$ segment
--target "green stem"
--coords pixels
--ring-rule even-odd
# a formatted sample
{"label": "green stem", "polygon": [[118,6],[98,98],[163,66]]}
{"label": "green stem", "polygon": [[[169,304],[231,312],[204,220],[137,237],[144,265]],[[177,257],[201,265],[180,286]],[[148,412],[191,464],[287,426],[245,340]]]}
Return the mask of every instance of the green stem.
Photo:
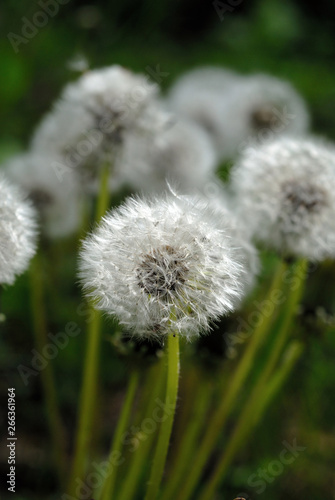
{"label": "green stem", "polygon": [[[78,234],[77,238],[80,242],[86,235],[89,229],[91,220],[92,212],[92,202],[91,198],[85,198],[83,201],[81,212],[82,212],[81,217],[81,222],[80,226],[78,230]],[[97,208],[96,211],[97,213]]]}
{"label": "green stem", "polygon": [[294,367],[301,355],[304,347],[302,343],[298,341],[292,341],[284,352],[282,365],[272,377],[270,381],[264,389],[264,394],[254,406],[251,411],[255,418],[254,425],[258,424],[264,413],[276,394],[280,389]]}
{"label": "green stem", "polygon": [[[225,395],[222,399],[220,405],[214,414],[211,423],[208,427],[203,439],[200,444],[197,454],[193,461],[192,467],[177,497],[178,500],[188,500],[192,495],[197,484],[201,478],[201,474],[204,466],[209,458],[213,448],[221,432],[226,419],[233,408],[234,403],[251,369],[253,361],[258,349],[263,342],[269,330],[273,318],[273,314],[268,314],[263,316],[262,320],[255,329],[247,346],[241,360],[236,369],[232,379],[227,388]],[[281,287],[284,274],[287,268],[285,262],[281,261],[274,276],[271,287],[269,291],[269,296]]]}
{"label": "green stem", "polygon": [[107,476],[105,483],[102,490],[101,500],[112,500],[115,486],[117,467],[113,464],[115,456],[121,457],[122,444],[122,440],[130,419],[132,406],[138,385],[139,375],[137,370],[132,372],[129,382],[125,400],[117,425],[111,447],[109,458],[110,469]]}
{"label": "green stem", "polygon": [[[50,360],[41,371],[41,381],[46,405],[47,417],[52,444],[54,459],[57,470],[60,486],[64,488],[66,460],[64,432],[60,415],[54,373]],[[30,269],[31,304],[33,328],[35,339],[35,344],[38,352],[41,353],[49,340],[47,336],[47,324],[43,296],[43,272],[41,264],[40,255],[37,255],[33,260]]]}
{"label": "green stem", "polygon": [[190,420],[187,424],[184,430],[184,436],[180,443],[178,454],[171,470],[163,493],[160,500],[168,500],[174,497],[178,490],[179,486],[187,475],[192,458],[194,454],[204,423],[211,399],[212,393],[208,384],[198,380],[200,385],[199,390],[195,397],[192,394],[192,400],[194,403],[194,409],[191,415]]}
{"label": "green stem", "polygon": [[[144,468],[148,460],[148,458],[156,432],[149,433],[145,434],[140,428],[140,433],[138,440],[138,446],[133,452],[133,457],[122,487],[117,500],[133,500],[140,479]],[[161,394],[165,380],[165,372],[163,364],[164,360],[160,360],[153,376],[150,377],[149,381],[151,388],[150,399],[141,420],[138,424],[142,429],[141,424],[145,418],[153,418],[155,407],[156,409],[157,404],[156,400]]]}
{"label": "green stem", "polygon": [[282,366],[272,378],[266,387],[260,387],[257,383],[257,390],[255,389],[242,410],[240,418],[233,434],[226,447],[224,452],[215,469],[208,484],[200,495],[199,500],[213,500],[215,491],[224,477],[233,459],[237,452],[243,445],[254,428],[259,422],[268,406],[282,387],[302,352],[302,345],[298,342],[292,342],[288,349]]}
{"label": "green stem", "polygon": [[308,269],[308,261],[304,259],[300,259],[294,266],[293,271],[293,279],[289,280],[292,282],[293,288],[291,287],[288,293],[284,306],[280,320],[279,328],[274,345],[271,349],[270,356],[263,371],[261,376],[263,380],[266,380],[273,370],[286,343],[291,330],[291,326],[296,314],[298,306],[302,297],[305,282]]}
{"label": "green stem", "polygon": [[168,367],[167,384],[165,404],[165,418],[161,424],[157,446],[155,453],[146,495],[144,500],[157,500],[160,486],[164,470],[172,428],[174,417],[177,399],[179,376],[179,339],[178,335],[168,334]]}
{"label": "green stem", "polygon": [[88,344],[87,342],[81,397],[80,395],[78,424],[76,436],[74,458],[72,466],[71,477],[69,487],[69,495],[75,495],[76,479],[82,479],[85,473],[88,460],[88,455],[90,447],[94,413],[95,409],[96,394],[98,373],[98,363],[100,347],[100,337],[101,315],[91,307],[92,320],[89,324],[88,331]]}
{"label": "green stem", "polygon": [[[76,481],[83,478],[89,457],[89,451],[92,437],[93,419],[96,403],[96,392],[98,384],[99,360],[101,337],[101,313],[95,310],[93,304],[90,303],[91,320],[88,326],[88,337],[84,365],[83,379],[79,407],[77,430],[75,438],[74,456],[69,484],[69,494],[75,495],[76,485]],[[96,222],[99,222],[107,209],[109,200],[108,191],[109,166],[106,164],[102,170],[100,188],[96,211]]]}
{"label": "green stem", "polygon": [[[292,285],[288,292],[283,308],[278,331],[268,359],[267,360],[259,378],[252,391],[241,413],[240,420],[232,437],[217,467],[214,471],[208,487],[200,500],[210,499],[236,453],[246,437],[248,433],[259,420],[264,410],[268,404],[267,397],[263,397],[264,388],[269,377],[272,373],[277,363],[291,330],[291,326],[296,314],[297,308],[302,296],[308,266],[308,262],[302,259],[295,264],[290,282]],[[288,356],[287,368],[285,364],[281,370],[286,373],[288,367],[292,367],[291,361],[296,358],[293,356]],[[294,353],[298,354],[298,349],[295,348]]]}
{"label": "green stem", "polygon": [[106,163],[103,167],[101,171],[100,180],[100,189],[98,198],[97,202],[96,213],[96,222],[99,222],[104,215],[109,206],[110,199],[109,190],[109,180],[111,169],[110,163]]}
{"label": "green stem", "polygon": [[[194,409],[194,393],[198,390],[200,382],[199,379],[199,370],[194,366],[190,367],[184,367],[184,372],[182,375],[182,383],[179,388],[179,396],[181,403],[180,411],[174,425],[174,437],[176,443],[181,443],[185,434],[185,429],[188,427],[192,413]],[[176,456],[179,450],[174,447],[171,451],[171,463],[175,461]]]}

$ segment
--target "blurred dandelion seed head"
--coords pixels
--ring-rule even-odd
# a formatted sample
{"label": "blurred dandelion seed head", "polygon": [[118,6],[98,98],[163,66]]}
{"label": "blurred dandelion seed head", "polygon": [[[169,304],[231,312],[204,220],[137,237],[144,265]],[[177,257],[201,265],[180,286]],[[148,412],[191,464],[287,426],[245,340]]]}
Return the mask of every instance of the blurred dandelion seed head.
{"label": "blurred dandelion seed head", "polygon": [[295,89],[287,82],[268,75],[258,74],[245,77],[223,69],[215,68],[205,68],[192,71],[181,77],[172,88],[168,96],[167,103],[177,113],[195,122],[207,132],[219,157],[223,160],[235,157],[239,150],[243,149],[249,143],[262,143],[284,135],[300,136],[306,132],[309,126],[309,115],[304,101]]}
{"label": "blurred dandelion seed head", "polygon": [[191,192],[202,187],[208,179],[214,172],[217,165],[217,157],[209,139],[200,127],[188,121],[178,119],[163,129],[151,134],[142,135],[136,134],[129,134],[125,142],[124,149],[118,158],[115,165],[116,173],[116,180],[121,184],[125,184],[137,191],[158,193],[166,190],[167,180],[176,184],[180,190]]}
{"label": "blurred dandelion seed head", "polygon": [[22,192],[15,186],[8,182],[6,178],[2,175],[0,178],[0,284],[13,284],[15,278],[27,269],[30,260],[36,252],[36,213],[29,201],[25,200]]}
{"label": "blurred dandelion seed head", "polygon": [[278,115],[275,113],[274,106],[268,103],[268,104],[264,103],[264,104],[253,110],[250,115],[251,122],[251,126],[254,130],[259,131],[264,129],[278,127],[280,123]]}
{"label": "blurred dandelion seed head", "polygon": [[133,134],[156,130],[163,126],[167,119],[167,113],[161,109],[158,103],[158,97],[159,87],[145,75],[136,74],[118,65],[86,71],[78,80],[67,85],[53,108],[45,117],[35,131],[32,141],[31,146],[35,154],[52,157],[59,160],[68,170],[72,170],[87,191],[95,193],[98,189],[98,179],[102,165],[108,163],[113,164],[128,134]]}
{"label": "blurred dandelion seed head", "polygon": [[66,181],[61,182],[57,177],[55,172],[52,167],[52,158],[46,155],[38,154],[35,152],[29,152],[17,155],[6,162],[3,166],[9,179],[17,184],[31,201],[38,213],[42,232],[50,238],[56,238],[66,236],[71,234],[78,228],[81,214],[82,200],[75,177],[72,173],[67,173],[66,177]]}
{"label": "blurred dandelion seed head", "polygon": [[299,233],[306,224],[308,225],[308,219],[315,214],[319,214],[327,204],[327,194],[325,190],[319,186],[314,185],[312,180],[303,179],[299,182],[298,180],[288,181],[284,182],[281,187],[282,195],[282,203],[281,201],[282,210],[278,217],[283,226],[283,232],[296,231]]}

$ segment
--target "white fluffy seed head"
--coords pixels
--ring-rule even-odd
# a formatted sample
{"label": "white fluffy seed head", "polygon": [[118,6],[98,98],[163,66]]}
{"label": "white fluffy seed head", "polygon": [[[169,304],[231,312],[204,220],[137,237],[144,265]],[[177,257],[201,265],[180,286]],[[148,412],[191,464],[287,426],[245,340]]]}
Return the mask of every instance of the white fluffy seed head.
{"label": "white fluffy seed head", "polygon": [[80,261],[80,275],[86,294],[94,300],[97,308],[117,317],[127,333],[149,338],[163,338],[168,332],[177,333],[189,339],[209,329],[212,321],[233,310],[242,293],[242,278],[243,270],[231,247],[230,237],[216,225],[211,212],[201,204],[197,206],[176,198],[167,197],[155,200],[129,199],[122,206],[105,216],[102,222],[90,236],[84,241]]}
{"label": "white fluffy seed head", "polygon": [[231,71],[222,68],[214,67],[203,67],[191,71],[181,76],[171,88],[167,97],[166,102],[167,106],[174,112],[197,124],[200,127],[208,134],[217,153],[222,157],[222,134],[226,126],[224,111],[225,112],[226,95],[229,95],[232,90],[240,80],[240,76]]}
{"label": "white fluffy seed head", "polygon": [[243,264],[246,271],[243,276],[244,284],[244,294],[243,298],[251,292],[255,286],[257,277],[260,271],[260,261],[257,249],[252,241],[250,230],[247,226],[245,221],[240,216],[234,205],[234,201],[224,189],[222,192],[209,200],[208,205],[214,212],[218,226],[222,221],[222,224],[229,228],[229,232],[231,236],[231,240],[234,250]]}
{"label": "white fluffy seed head", "polygon": [[172,99],[176,99],[181,106],[189,96],[189,95],[198,90],[202,91],[207,89],[210,92],[218,92],[222,94],[231,86],[241,79],[241,76],[233,71],[222,67],[208,66],[196,68],[185,73],[179,78],[177,80],[171,88],[169,93]]}
{"label": "white fluffy seed head", "polygon": [[302,136],[309,128],[309,115],[304,101],[294,88],[288,82],[266,75],[260,74],[248,77],[240,81],[232,90],[226,100],[224,113],[226,122],[225,130],[222,130],[222,151],[233,157],[240,151],[242,151],[252,143],[262,144],[282,136]]}
{"label": "white fluffy seed head", "polygon": [[2,174],[0,177],[0,284],[13,284],[17,275],[19,275],[27,269],[29,262],[35,253],[36,249],[36,234],[37,228],[35,211],[29,202],[25,200],[23,195],[17,187],[8,182]]}
{"label": "white fluffy seed head", "polygon": [[[152,129],[164,122],[163,114],[156,101],[158,86],[143,75],[137,75],[122,67],[115,65],[113,66],[85,72],[76,82],[67,85],[53,109],[42,121],[35,132],[32,142],[32,149],[39,154],[60,158],[70,168],[75,169],[76,173],[82,177],[85,186],[89,185],[98,175],[102,165],[108,163],[113,164],[116,153],[121,146],[128,133],[135,130]],[[86,177],[89,169],[90,176]]]}
{"label": "white fluffy seed head", "polygon": [[234,157],[240,151],[252,143],[263,143],[283,135],[292,135],[297,136],[305,133],[309,125],[309,116],[304,101],[289,83],[271,76],[259,74],[245,77],[226,71],[198,70],[183,77],[171,90],[167,101],[174,110],[196,122],[205,129],[211,138],[219,156],[223,160]]}
{"label": "white fluffy seed head", "polygon": [[[65,177],[57,176],[57,169],[61,163],[59,158],[57,162],[54,157],[39,155],[35,153],[25,153],[16,156],[7,161],[4,165],[7,176],[17,184],[31,201],[38,212],[42,231],[49,237],[53,238],[64,237],[73,233],[78,229],[82,214],[82,199],[78,188],[78,184],[72,173],[67,170]],[[58,166],[55,166],[55,161]]]}
{"label": "white fluffy seed head", "polygon": [[315,261],[335,257],[335,147],[315,139],[296,140],[284,138],[259,148],[247,150],[232,172],[232,187],[236,197],[236,204],[239,208],[240,215],[245,221],[256,239],[286,254],[305,257]]}
{"label": "white fluffy seed head", "polygon": [[217,165],[217,158],[210,140],[200,127],[188,121],[174,119],[170,124],[155,134],[145,135],[134,134],[129,136],[125,142],[123,151],[116,162],[115,185],[126,184],[136,191],[147,192],[158,192],[166,190],[167,182],[174,184],[183,192],[189,192],[202,187],[208,179],[214,172]]}

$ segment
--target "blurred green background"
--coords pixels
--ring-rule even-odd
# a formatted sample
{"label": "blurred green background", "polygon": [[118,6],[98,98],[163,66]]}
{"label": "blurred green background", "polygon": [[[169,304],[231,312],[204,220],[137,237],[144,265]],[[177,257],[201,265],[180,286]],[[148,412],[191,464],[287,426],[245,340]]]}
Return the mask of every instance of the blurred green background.
{"label": "blurred green background", "polygon": [[[138,72],[152,74],[158,68],[164,74],[158,82],[164,91],[182,73],[196,66],[205,65],[225,66],[244,73],[265,72],[289,80],[307,101],[312,117],[312,132],[335,139],[335,72],[334,67],[335,45],[335,3],[328,0],[307,4],[302,1],[268,0],[243,1],[233,8],[226,2],[197,1],[185,0],[137,1],[133,0],[84,2],[77,0],[63,1],[55,15],[29,39],[24,36],[23,27],[37,19],[36,15],[48,1],[2,0],[0,8],[1,39],[0,44],[0,110],[1,114],[0,161],[26,147],[35,125],[50,107],[66,82],[77,77],[78,73],[69,67],[69,62],[79,56],[85,56],[92,68],[118,63]],[[272,406],[265,419],[243,451],[225,483],[223,490],[227,499],[243,492],[251,498],[282,500],[304,498],[315,500],[335,497],[335,404],[333,399],[335,384],[334,356],[335,352],[335,335],[320,335],[314,324],[306,333],[307,350],[295,374],[278,400]],[[8,321],[1,326],[0,345],[1,379],[1,405],[6,407],[7,386],[17,387],[17,424],[19,439],[16,499],[49,498],[55,490],[55,477],[48,452],[48,437],[39,377],[31,377],[27,388],[23,385],[16,368],[20,364],[29,364],[33,342],[30,324],[28,278],[26,274],[18,279],[15,285],[3,291],[1,304]],[[50,332],[55,333],[62,330],[68,321],[74,321],[85,332],[85,318],[78,308],[82,300],[76,276],[76,258],[73,241],[58,242],[48,253],[53,264],[45,262],[44,275],[48,278],[47,305]],[[69,446],[74,427],[84,345],[83,335],[71,340],[55,361],[62,414],[67,427]],[[104,393],[111,395],[101,405],[105,419],[109,408],[118,408],[127,376],[127,363],[119,359],[108,340],[111,325],[106,321],[102,366]],[[282,441],[291,437],[307,450],[259,495],[247,484],[248,476],[278,457],[283,447]],[[3,479],[7,473],[6,449],[1,447],[0,470]],[[6,498],[7,489],[4,480],[1,485],[1,497]],[[320,306],[328,300],[320,297]]]}

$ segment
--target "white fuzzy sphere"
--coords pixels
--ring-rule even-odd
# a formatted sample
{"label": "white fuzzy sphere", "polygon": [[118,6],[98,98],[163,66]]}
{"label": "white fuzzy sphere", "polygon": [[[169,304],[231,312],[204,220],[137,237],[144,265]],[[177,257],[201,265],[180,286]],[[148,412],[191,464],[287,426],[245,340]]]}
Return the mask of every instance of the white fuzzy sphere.
{"label": "white fuzzy sphere", "polygon": [[[85,187],[91,187],[91,180],[99,176],[99,172],[103,164],[113,164],[116,154],[128,133],[137,130],[155,129],[165,122],[165,114],[157,103],[158,85],[152,82],[144,75],[138,75],[118,65],[109,67],[88,71],[76,81],[67,85],[52,110],[45,117],[35,131],[31,145],[32,149],[38,154],[60,158],[62,162],[77,173],[82,180]],[[91,171],[88,179],[87,170]]]}
{"label": "white fuzzy sphere", "polygon": [[52,111],[46,116],[37,129],[33,138],[32,145],[36,149],[50,148],[59,153],[61,149],[76,143],[93,129],[99,130],[102,134],[101,142],[106,135],[117,142],[123,130],[142,123],[145,118],[143,113],[157,95],[159,86],[151,82],[143,75],[137,75],[117,65],[113,66],[86,72],[76,81],[67,85],[64,89],[59,100]]}
{"label": "white fuzzy sphere", "polygon": [[35,253],[36,249],[36,228],[37,228],[35,211],[29,202],[25,200],[23,195],[19,189],[10,183],[1,174],[0,179],[0,284],[13,284],[17,275],[19,275],[27,269],[29,262]]}
{"label": "white fuzzy sphere", "polygon": [[173,110],[195,122],[202,127],[208,133],[221,160],[232,158],[238,153],[254,142],[263,143],[283,135],[299,136],[307,131],[309,124],[309,115],[304,101],[289,83],[277,78],[266,75],[259,74],[243,77],[226,70],[215,68],[202,68],[184,75],[172,88],[168,96],[167,102]]}
{"label": "white fuzzy sphere", "polygon": [[239,82],[232,90],[227,97],[224,107],[225,126],[222,130],[221,139],[222,152],[231,157],[242,151],[253,143],[263,144],[283,136],[301,136],[307,132],[309,125],[309,114],[304,101],[290,83],[268,75],[259,74],[247,77]]}
{"label": "white fuzzy sphere", "polygon": [[223,93],[231,85],[233,85],[242,77],[234,71],[221,67],[209,66],[204,66],[196,68],[185,73],[180,77],[177,80],[171,88],[170,91],[171,98],[178,100],[179,104],[182,105],[187,96],[194,91],[199,90],[217,91]]}
{"label": "white fuzzy sphere", "polygon": [[217,165],[217,158],[210,140],[200,127],[188,121],[175,119],[168,125],[154,134],[146,135],[133,134],[128,136],[125,142],[123,151],[119,155],[115,170],[116,185],[125,184],[137,191],[146,192],[158,192],[166,190],[167,181],[177,186],[180,191],[188,192],[202,187],[214,172]]}
{"label": "white fuzzy sphere", "polygon": [[64,237],[73,233],[78,229],[82,215],[82,199],[78,188],[78,184],[72,172],[67,169],[63,170],[61,159],[57,159],[44,155],[39,155],[32,153],[24,153],[16,156],[7,161],[4,165],[7,176],[18,185],[35,206],[39,215],[41,228],[44,233],[49,237],[53,238]]}
{"label": "white fuzzy sphere", "polygon": [[284,138],[259,148],[247,150],[232,171],[232,188],[236,196],[236,203],[240,215],[252,232],[254,238],[286,254],[304,257],[315,261],[335,257],[335,147],[315,139],[296,140]]}
{"label": "white fuzzy sphere", "polygon": [[222,68],[214,67],[201,67],[186,73],[179,78],[169,91],[166,101],[167,106],[174,112],[194,122],[204,130],[210,137],[217,153],[222,157],[227,156],[223,150],[222,141],[222,135],[226,127],[225,113],[226,97],[232,90],[240,80],[240,76],[233,72]]}
{"label": "white fuzzy sphere", "polygon": [[84,242],[80,258],[80,276],[86,294],[93,299],[97,308],[117,317],[127,332],[141,337],[152,337],[161,338],[169,332],[176,333],[189,338],[209,329],[211,321],[233,310],[242,293],[242,278],[243,270],[231,247],[230,236],[216,225],[211,210],[178,199],[162,197],[161,199],[146,200],[129,198],[122,206],[106,215],[102,222]]}

